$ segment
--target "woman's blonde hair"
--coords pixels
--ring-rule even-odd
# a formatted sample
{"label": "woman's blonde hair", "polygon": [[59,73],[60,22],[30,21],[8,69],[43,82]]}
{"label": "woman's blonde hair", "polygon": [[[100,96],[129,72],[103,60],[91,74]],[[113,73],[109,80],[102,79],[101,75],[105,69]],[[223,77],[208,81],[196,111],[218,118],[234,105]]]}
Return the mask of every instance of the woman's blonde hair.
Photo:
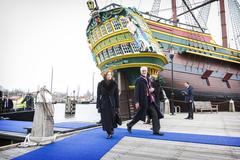
{"label": "woman's blonde hair", "polygon": [[102,74],[102,75],[105,80],[107,75],[110,71],[111,74],[113,74],[113,71],[111,70],[109,70],[103,73]]}

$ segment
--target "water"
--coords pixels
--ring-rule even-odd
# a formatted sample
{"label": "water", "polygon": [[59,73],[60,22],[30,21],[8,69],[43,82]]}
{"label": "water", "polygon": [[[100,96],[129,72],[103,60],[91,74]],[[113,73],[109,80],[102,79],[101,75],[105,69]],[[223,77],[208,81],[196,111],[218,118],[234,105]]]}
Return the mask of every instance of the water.
{"label": "water", "polygon": [[55,104],[54,106],[55,110],[54,117],[54,121],[55,123],[62,122],[80,121],[83,122],[98,122],[100,119],[100,115],[97,111],[96,106],[96,104],[77,104],[76,106],[76,110],[75,114],[71,115],[65,115],[65,104],[61,103],[63,104]]}
{"label": "water", "polygon": [[[71,115],[65,115],[65,104],[63,103],[61,104],[55,104],[54,106],[55,110],[54,117],[54,121],[55,123],[64,122],[78,121],[81,122],[98,122],[100,119],[100,115],[97,111],[96,106],[96,104],[77,104],[76,106],[76,110],[75,114]],[[6,145],[8,145],[12,143],[16,143],[20,141],[14,141],[2,139],[0,138],[0,147]]]}

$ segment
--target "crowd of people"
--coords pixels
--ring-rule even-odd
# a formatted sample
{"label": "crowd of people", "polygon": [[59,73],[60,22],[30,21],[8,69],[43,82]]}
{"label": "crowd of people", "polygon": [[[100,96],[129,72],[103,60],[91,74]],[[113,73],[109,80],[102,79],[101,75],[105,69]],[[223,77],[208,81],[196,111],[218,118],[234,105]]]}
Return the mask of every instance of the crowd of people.
{"label": "crowd of people", "polygon": [[28,93],[25,97],[21,99],[22,98],[17,99],[15,105],[14,103],[11,97],[10,97],[6,94],[7,95],[3,95],[3,91],[0,91],[0,112],[8,112],[18,110],[30,110],[34,108],[34,98],[32,94],[30,93]]}
{"label": "crowd of people", "polygon": [[[166,101],[165,100],[163,89],[159,81],[160,77],[159,75],[155,78],[149,76],[148,72],[148,68],[143,65],[140,69],[140,76],[136,79],[135,86],[134,96],[135,100],[135,107],[137,111],[135,115],[131,121],[127,123],[127,131],[132,134],[132,128],[137,122],[141,121],[145,122],[147,116],[150,122],[152,119],[152,130],[154,135],[162,136],[165,134],[159,131],[161,127],[160,123],[160,119],[164,117],[163,113],[161,111],[160,106],[160,102]],[[119,100],[118,87],[117,83],[113,80],[111,71],[107,71],[103,76],[105,79],[98,83],[97,94],[97,106],[98,111],[101,115],[102,130],[107,132],[107,139],[111,139],[114,133],[114,130],[117,126],[117,121],[116,117],[118,117],[119,109]],[[185,81],[185,89],[183,93],[185,97],[185,102],[188,106],[188,117],[185,119],[193,119],[193,111],[192,107],[193,99],[193,87],[189,85],[189,83]]]}

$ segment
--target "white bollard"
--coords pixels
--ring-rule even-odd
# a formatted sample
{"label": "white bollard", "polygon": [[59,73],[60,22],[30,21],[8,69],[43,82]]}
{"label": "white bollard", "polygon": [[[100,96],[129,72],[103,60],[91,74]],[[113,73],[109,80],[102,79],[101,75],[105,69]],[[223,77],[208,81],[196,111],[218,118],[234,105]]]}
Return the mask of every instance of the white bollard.
{"label": "white bollard", "polygon": [[167,114],[170,114],[170,106],[169,99],[166,99],[165,102],[165,112],[163,113]]}
{"label": "white bollard", "polygon": [[235,112],[235,105],[233,100],[231,99],[229,102],[229,112]]}

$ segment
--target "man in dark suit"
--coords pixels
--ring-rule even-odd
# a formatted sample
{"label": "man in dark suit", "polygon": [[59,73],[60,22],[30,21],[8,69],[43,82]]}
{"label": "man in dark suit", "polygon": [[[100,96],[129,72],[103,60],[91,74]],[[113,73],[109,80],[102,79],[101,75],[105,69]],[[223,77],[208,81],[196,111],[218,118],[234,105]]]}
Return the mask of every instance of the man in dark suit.
{"label": "man in dark suit", "polygon": [[0,89],[0,111],[1,113],[4,107],[3,99],[2,95],[3,97],[3,93]]}
{"label": "man in dark suit", "polygon": [[159,132],[160,128],[159,117],[157,112],[156,105],[154,105],[155,101],[155,99],[153,95],[154,89],[155,88],[151,87],[151,83],[147,77],[147,67],[142,67],[140,68],[141,76],[138,78],[137,79],[135,85],[135,106],[137,110],[137,112],[133,119],[128,123],[127,124],[127,129],[130,134],[131,132],[131,130],[134,125],[139,121],[145,121],[146,117],[146,114],[147,110],[150,114],[152,119],[153,130],[153,134],[156,135],[162,135],[164,134]]}
{"label": "man in dark suit", "polygon": [[190,82],[186,82],[184,83],[185,89],[186,90],[182,91],[182,93],[185,97],[185,103],[187,104],[188,110],[188,117],[184,118],[187,119],[193,119],[193,87],[188,83]]}
{"label": "man in dark suit", "polygon": [[4,110],[7,111],[11,111],[13,108],[13,101],[9,98],[7,97],[9,96],[5,96],[3,101],[4,105]]}

